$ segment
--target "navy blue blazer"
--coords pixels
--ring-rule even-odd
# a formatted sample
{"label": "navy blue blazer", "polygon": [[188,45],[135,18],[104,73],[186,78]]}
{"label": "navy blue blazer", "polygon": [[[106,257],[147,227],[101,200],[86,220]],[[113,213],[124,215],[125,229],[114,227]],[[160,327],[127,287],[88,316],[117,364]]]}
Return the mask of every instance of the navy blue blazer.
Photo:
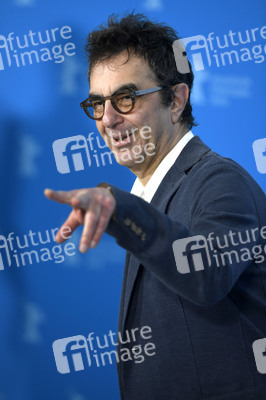
{"label": "navy blue blazer", "polygon": [[[146,356],[144,362],[137,362],[133,359],[117,363],[121,396],[122,400],[266,400],[266,373],[257,369],[252,346],[253,342],[266,337],[266,227],[266,200],[264,192],[246,171],[236,163],[213,152],[196,136],[186,146],[161,183],[150,204],[135,196],[112,186],[112,190],[117,202],[116,212],[108,226],[107,233],[115,237],[118,244],[127,250],[121,298],[118,330],[124,333],[134,328],[151,327],[150,341],[156,348]],[[177,240],[196,236],[208,240],[196,241],[187,246],[180,241],[180,255],[175,257],[173,243]],[[206,251],[208,264],[202,266],[195,250],[200,243],[208,246]],[[118,350],[147,344],[146,338],[139,337],[137,342],[117,346]],[[184,260],[184,266],[180,260],[187,255],[191,264]]]}

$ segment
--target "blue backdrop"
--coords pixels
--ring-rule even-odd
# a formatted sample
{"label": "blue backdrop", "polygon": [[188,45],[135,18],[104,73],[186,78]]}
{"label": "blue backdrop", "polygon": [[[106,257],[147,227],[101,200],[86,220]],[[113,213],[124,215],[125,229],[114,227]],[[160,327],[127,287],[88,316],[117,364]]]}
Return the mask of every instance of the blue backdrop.
{"label": "blue backdrop", "polygon": [[[111,162],[100,163],[101,148],[91,150],[91,163],[79,170],[62,173],[58,171],[52,146],[54,141],[79,135],[86,137],[91,131],[96,138],[96,126],[81,110],[79,104],[88,95],[87,64],[83,49],[87,34],[106,19],[112,13],[123,13],[133,10],[144,13],[149,17],[172,26],[185,38],[201,35],[206,50],[188,45],[187,50],[194,58],[195,84],[192,99],[194,114],[200,125],[192,130],[217,152],[238,162],[266,189],[266,168],[261,152],[259,172],[256,166],[252,145],[254,141],[265,138],[265,48],[266,30],[262,29],[265,24],[266,4],[264,0],[183,1],[167,0],[120,0],[91,2],[84,0],[0,0],[0,178],[1,184],[0,211],[0,400],[78,400],[119,399],[119,392],[115,365],[110,363],[100,367],[94,364],[84,370],[63,374],[57,371],[52,345],[55,340],[78,335],[87,336],[91,331],[100,336],[116,329],[125,251],[117,246],[114,240],[105,235],[98,247],[82,256],[77,249],[80,231],[70,239],[71,245],[67,248],[58,248],[53,240],[52,230],[59,226],[67,216],[69,208],[49,202],[43,195],[43,188],[48,187],[65,190],[93,186],[103,181],[112,183],[126,190],[131,188],[134,178],[130,171]],[[248,43],[240,43],[238,32],[242,32],[242,41]],[[204,68],[200,68],[199,60],[204,63]]]}

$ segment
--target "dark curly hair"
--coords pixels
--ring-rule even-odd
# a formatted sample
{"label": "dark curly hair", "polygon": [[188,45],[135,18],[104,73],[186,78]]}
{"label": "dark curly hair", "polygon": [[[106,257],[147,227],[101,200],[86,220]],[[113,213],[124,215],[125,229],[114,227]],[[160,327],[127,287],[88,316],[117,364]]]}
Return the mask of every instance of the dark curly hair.
{"label": "dark curly hair", "polygon": [[[190,73],[181,74],[177,69],[172,46],[174,41],[180,38],[174,29],[164,24],[151,22],[147,17],[142,14],[137,14],[131,13],[121,19],[116,15],[111,15],[108,19],[107,24],[100,25],[98,29],[90,33],[87,39],[85,50],[88,54],[89,62],[89,78],[93,68],[97,63],[105,61],[126,50],[128,54],[127,62],[132,53],[144,58],[151,68],[158,82],[158,85],[172,86],[178,83],[186,83],[189,89],[189,97],[187,103],[180,119],[183,124],[186,124],[190,128],[197,125],[192,114],[192,108],[190,102],[190,94],[192,89],[194,76],[190,63]],[[169,88],[160,92],[163,106],[168,106],[172,103],[174,94],[173,89]]]}

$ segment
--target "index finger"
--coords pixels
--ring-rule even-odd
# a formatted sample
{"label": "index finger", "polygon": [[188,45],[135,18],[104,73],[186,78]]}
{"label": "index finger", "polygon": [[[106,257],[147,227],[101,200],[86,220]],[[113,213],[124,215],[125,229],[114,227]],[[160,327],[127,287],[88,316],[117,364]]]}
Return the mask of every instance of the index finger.
{"label": "index finger", "polygon": [[71,202],[73,197],[74,196],[76,191],[56,191],[47,188],[47,189],[44,190],[44,193],[47,198],[55,201],[61,203],[71,205],[73,204]]}

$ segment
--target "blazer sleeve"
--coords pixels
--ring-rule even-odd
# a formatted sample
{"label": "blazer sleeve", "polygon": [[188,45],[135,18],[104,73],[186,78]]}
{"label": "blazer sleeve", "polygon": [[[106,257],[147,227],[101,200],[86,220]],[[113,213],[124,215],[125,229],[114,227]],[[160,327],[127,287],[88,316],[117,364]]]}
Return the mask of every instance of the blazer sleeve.
{"label": "blazer sleeve", "polygon": [[[107,228],[107,233],[115,237],[117,243],[138,258],[139,262],[153,274],[166,286],[177,294],[198,305],[212,305],[223,299],[230,291],[241,274],[252,264],[259,266],[259,262],[254,259],[253,246],[262,246],[261,239],[259,232],[260,223],[257,210],[257,202],[254,198],[251,182],[251,177],[232,165],[221,162],[198,170],[189,181],[187,191],[192,199],[188,204],[189,223],[185,226],[180,220],[178,207],[174,210],[175,216],[171,217],[159,211],[154,207],[140,198],[110,185],[112,193],[116,199],[116,211]],[[198,239],[202,238],[208,252],[207,265],[198,270],[191,268],[188,272],[182,262],[182,253],[191,259],[196,256],[193,252],[193,245],[185,245],[195,237]],[[246,237],[247,231],[253,236],[250,242],[237,247],[237,232],[242,233],[242,238]],[[220,248],[226,243],[223,235],[228,235],[231,231],[231,238],[226,249]],[[181,251],[179,259],[175,255],[173,243]],[[178,194],[178,189],[170,203],[175,204],[175,198]],[[220,245],[216,242],[217,235],[220,239]],[[265,207],[265,202],[260,205]],[[264,239],[265,250],[266,244]]]}

